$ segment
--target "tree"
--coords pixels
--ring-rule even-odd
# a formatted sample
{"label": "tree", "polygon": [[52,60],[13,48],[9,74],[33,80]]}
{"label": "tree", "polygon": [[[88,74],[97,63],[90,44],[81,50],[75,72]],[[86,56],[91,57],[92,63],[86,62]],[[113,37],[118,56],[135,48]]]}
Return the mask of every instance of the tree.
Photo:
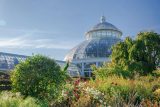
{"label": "tree", "polygon": [[12,87],[14,91],[17,91],[26,96],[32,96],[40,99],[44,99],[48,100],[53,99],[51,100],[57,99],[60,94],[63,87],[63,85],[67,76],[66,72],[63,71],[58,64],[54,60],[44,56],[39,55],[35,55],[26,59],[24,62],[22,62],[16,66],[11,75]]}
{"label": "tree", "polygon": [[156,67],[160,65],[160,35],[154,32],[140,32],[137,36],[135,40],[130,39],[132,38],[127,37],[124,41],[119,43],[114,46],[113,45],[112,52],[112,56],[111,54],[112,62],[113,62],[123,67],[123,69],[127,69],[131,71],[132,72],[138,72],[142,74],[152,73],[152,71],[156,69]]}
{"label": "tree", "polygon": [[125,66],[128,60],[129,56],[129,51],[128,51],[132,46],[134,41],[130,38],[128,37],[123,41],[125,42],[120,42],[112,47],[112,55],[111,53],[112,62],[114,62],[118,64],[124,65]]}
{"label": "tree", "polygon": [[156,69],[156,67],[160,65],[160,35],[156,33],[152,32],[142,32],[140,33],[139,33],[136,39],[136,42],[133,47],[130,51],[131,55],[130,53],[130,60],[134,60],[138,62],[141,62],[143,66],[145,66],[147,68],[146,71],[151,72]]}

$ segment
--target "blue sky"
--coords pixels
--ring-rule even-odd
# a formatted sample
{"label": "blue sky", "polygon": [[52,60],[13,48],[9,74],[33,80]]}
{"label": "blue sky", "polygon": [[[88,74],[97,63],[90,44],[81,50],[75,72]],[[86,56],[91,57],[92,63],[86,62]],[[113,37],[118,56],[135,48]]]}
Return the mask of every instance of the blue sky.
{"label": "blue sky", "polygon": [[52,57],[56,59],[62,60],[67,52],[73,47],[84,40],[86,39],[84,33],[90,29],[93,26],[99,22],[101,16],[103,15],[106,17],[106,21],[111,23],[120,29],[123,33],[123,38],[127,36],[133,37],[140,31],[153,30],[160,33],[160,0],[0,0],[0,52],[6,52],[27,55],[32,55],[32,53],[38,53]]}

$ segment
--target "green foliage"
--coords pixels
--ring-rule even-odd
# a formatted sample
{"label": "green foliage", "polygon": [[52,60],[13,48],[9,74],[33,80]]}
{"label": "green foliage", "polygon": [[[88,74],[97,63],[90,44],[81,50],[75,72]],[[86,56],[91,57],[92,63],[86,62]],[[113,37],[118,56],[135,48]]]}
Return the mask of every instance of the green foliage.
{"label": "green foliage", "polygon": [[41,103],[37,100],[31,97],[24,98],[21,94],[20,96],[20,93],[14,93],[5,91],[1,93],[0,96],[0,107],[47,107],[47,104],[43,102],[44,103]]}
{"label": "green foliage", "polygon": [[116,63],[109,62],[111,63],[106,63],[101,67],[92,66],[92,68],[93,72],[96,77],[96,78],[100,78],[104,79],[110,76],[116,75],[121,76],[125,78],[130,78],[134,76],[133,73],[132,73],[129,71],[124,69],[120,66],[115,64]]}
{"label": "green foliage", "polygon": [[156,69],[158,70],[153,71],[153,75],[157,77],[160,77],[160,69]]}
{"label": "green foliage", "polygon": [[28,96],[32,96],[41,99],[51,101],[49,100],[54,100],[58,99],[59,96],[63,87],[63,85],[67,76],[65,71],[61,70],[60,67],[54,60],[44,56],[39,55],[35,55],[26,59],[24,62],[22,62],[16,66],[11,75],[12,87],[14,91],[19,92],[23,95]]}
{"label": "green foliage", "polygon": [[[115,104],[119,105],[117,106],[134,105],[140,105],[144,100],[148,100],[151,102],[159,102],[160,104],[160,96],[158,96],[160,91],[159,92],[160,87],[158,86],[160,81],[160,78],[156,78],[152,76],[148,76],[140,77],[136,79],[126,79],[122,77],[116,76],[109,76],[106,78],[102,78],[104,79],[99,78],[94,81],[90,81],[85,85],[87,86],[94,89],[99,91],[103,93],[105,93],[104,94],[108,107],[109,105],[115,107]],[[156,85],[156,89],[155,87]]]}
{"label": "green foliage", "polygon": [[160,35],[156,33],[152,32],[142,32],[138,34],[136,39],[134,40],[128,37],[122,42],[118,43],[117,45],[113,46],[112,51],[112,56],[111,54],[112,62],[122,67],[123,69],[128,70],[132,72],[135,72],[141,74],[145,74],[152,73],[152,71],[156,69],[156,67],[160,65]]}

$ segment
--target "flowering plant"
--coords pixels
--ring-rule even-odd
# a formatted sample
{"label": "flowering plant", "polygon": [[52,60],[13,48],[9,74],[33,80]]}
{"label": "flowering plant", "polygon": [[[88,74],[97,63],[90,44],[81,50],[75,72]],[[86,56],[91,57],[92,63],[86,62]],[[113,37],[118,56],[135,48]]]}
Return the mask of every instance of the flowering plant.
{"label": "flowering plant", "polygon": [[100,103],[101,105],[106,106],[105,94],[93,88],[90,88],[88,87],[84,89],[85,93],[90,95],[92,99],[96,102]]}
{"label": "flowering plant", "polygon": [[75,101],[77,101],[80,97],[81,92],[80,79],[76,79],[78,80],[72,81],[72,82],[67,84],[65,88],[62,92],[62,97],[67,100],[69,101],[67,102],[70,102],[74,100]]}

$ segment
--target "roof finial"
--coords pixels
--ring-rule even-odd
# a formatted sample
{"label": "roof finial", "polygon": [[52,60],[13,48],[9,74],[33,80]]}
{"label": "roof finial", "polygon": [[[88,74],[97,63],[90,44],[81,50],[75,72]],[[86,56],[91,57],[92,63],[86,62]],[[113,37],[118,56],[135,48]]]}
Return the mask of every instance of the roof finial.
{"label": "roof finial", "polygon": [[101,23],[105,22],[106,21],[105,16],[102,16],[101,19]]}

